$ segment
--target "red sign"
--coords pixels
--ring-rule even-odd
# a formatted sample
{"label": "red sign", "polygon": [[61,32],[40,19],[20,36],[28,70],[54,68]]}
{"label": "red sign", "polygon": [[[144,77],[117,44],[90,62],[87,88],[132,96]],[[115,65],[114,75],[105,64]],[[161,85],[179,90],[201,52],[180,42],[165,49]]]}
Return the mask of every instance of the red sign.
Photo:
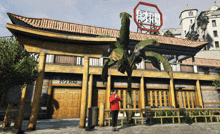
{"label": "red sign", "polygon": [[[140,30],[144,30],[148,31],[157,32],[159,31],[163,24],[163,19],[162,14],[158,7],[156,6],[158,5],[143,2],[139,2],[134,9],[134,20]],[[140,10],[138,10],[138,14],[140,14],[140,16],[138,16],[139,17],[141,16],[142,18],[143,19],[140,19],[137,21],[137,15],[136,12],[137,14],[136,10],[139,5],[144,5],[148,6],[155,7],[159,13],[158,16],[160,13],[160,17],[157,19],[160,21],[156,22],[158,21],[155,21],[155,14],[152,12]],[[157,27],[157,29],[152,29],[140,27],[145,25],[150,26]],[[154,20],[152,25],[152,20],[148,20],[149,23],[145,23],[147,18],[152,18],[152,16],[153,14]],[[148,16],[150,15],[151,17],[147,17],[146,14],[148,14]],[[144,19],[143,17],[144,15],[145,17]],[[158,25],[155,24],[160,24]]]}

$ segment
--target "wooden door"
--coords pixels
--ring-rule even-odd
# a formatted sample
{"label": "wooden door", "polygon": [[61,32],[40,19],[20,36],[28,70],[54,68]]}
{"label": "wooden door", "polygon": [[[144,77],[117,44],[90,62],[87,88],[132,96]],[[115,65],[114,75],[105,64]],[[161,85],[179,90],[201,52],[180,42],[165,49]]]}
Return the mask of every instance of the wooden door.
{"label": "wooden door", "polygon": [[106,89],[98,89],[98,100],[97,107],[100,108],[100,104],[103,103],[105,103],[106,98],[104,97],[106,97],[105,90]]}
{"label": "wooden door", "polygon": [[105,89],[93,89],[93,91],[92,95],[93,93],[92,98],[92,106],[97,106],[99,108],[101,103],[105,103],[106,97],[105,99],[106,95]]}
{"label": "wooden door", "polygon": [[53,119],[68,118],[78,118],[80,114],[80,103],[81,93],[81,89],[67,88],[54,88],[54,90],[52,102],[53,110],[52,117]]}

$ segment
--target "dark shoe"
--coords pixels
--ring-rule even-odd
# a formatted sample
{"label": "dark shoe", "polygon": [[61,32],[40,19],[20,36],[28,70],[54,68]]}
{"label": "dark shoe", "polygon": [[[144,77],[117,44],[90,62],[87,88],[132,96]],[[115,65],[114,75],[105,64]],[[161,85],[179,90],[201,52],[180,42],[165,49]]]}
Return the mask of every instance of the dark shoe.
{"label": "dark shoe", "polygon": [[112,131],[116,131],[116,127],[115,129],[113,126]]}

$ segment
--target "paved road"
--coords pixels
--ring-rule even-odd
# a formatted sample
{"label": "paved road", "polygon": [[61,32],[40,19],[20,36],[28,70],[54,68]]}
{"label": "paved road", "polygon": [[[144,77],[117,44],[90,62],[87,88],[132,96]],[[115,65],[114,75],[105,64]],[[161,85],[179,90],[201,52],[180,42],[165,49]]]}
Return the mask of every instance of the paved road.
{"label": "paved road", "polygon": [[[108,134],[112,133],[117,134],[165,134],[220,134],[220,123],[207,123],[187,124],[174,124],[156,125],[152,125],[126,126],[118,127],[120,131],[114,132],[113,132],[111,127],[97,127],[92,131],[85,131],[85,129],[82,129],[78,128],[79,120],[80,119],[68,119],[56,120],[53,119],[49,120],[40,120],[37,122],[37,126],[35,131],[28,132],[24,132],[24,134],[82,134],[80,133],[87,134]],[[28,123],[29,122],[25,120],[23,123],[22,128],[23,131],[26,131]],[[11,132],[9,131],[7,132],[2,132],[2,134],[10,134]],[[13,124],[13,122],[11,126],[15,125]]]}

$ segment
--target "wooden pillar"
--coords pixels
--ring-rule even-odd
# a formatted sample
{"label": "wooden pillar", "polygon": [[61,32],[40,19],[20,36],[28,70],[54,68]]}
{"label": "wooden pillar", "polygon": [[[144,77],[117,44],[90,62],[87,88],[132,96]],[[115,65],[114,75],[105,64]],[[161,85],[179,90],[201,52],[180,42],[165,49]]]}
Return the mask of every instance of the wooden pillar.
{"label": "wooden pillar", "polygon": [[102,103],[100,104],[99,115],[99,126],[103,127],[104,125],[104,104]]}
{"label": "wooden pillar", "polygon": [[[119,89],[118,91],[118,95],[121,99],[122,98],[121,95],[121,89]],[[121,102],[119,100],[119,109],[121,109]],[[120,113],[120,112],[119,111],[119,113]]]}
{"label": "wooden pillar", "polygon": [[[93,74],[90,74],[90,76],[89,81],[90,79],[89,87],[88,100],[88,107],[89,109],[92,105],[92,97],[93,83]],[[88,114],[88,108],[87,111],[87,118],[88,116],[89,112]]]}
{"label": "wooden pillar", "polygon": [[197,78],[196,85],[196,91],[198,99],[199,105],[203,108],[202,98],[201,93],[200,84],[198,79]]}
{"label": "wooden pillar", "polygon": [[171,105],[172,107],[173,105],[175,109],[176,108],[175,101],[174,87],[173,81],[174,80],[170,79],[170,90],[169,88],[170,92],[169,90],[170,94],[170,98],[171,102],[170,101]]}
{"label": "wooden pillar", "polygon": [[19,111],[18,116],[16,119],[16,122],[14,126],[15,129],[21,130],[23,120],[25,112],[26,107],[25,102],[26,95],[27,91],[27,84],[25,84],[22,90],[22,93],[21,98]]}
{"label": "wooden pillar", "polygon": [[51,114],[50,116],[51,112],[50,114],[50,110],[52,107],[51,106],[52,92],[52,81],[51,76],[49,79],[48,92],[47,102],[46,107],[47,107],[46,114],[46,118],[50,118]]}
{"label": "wooden pillar", "polygon": [[34,97],[32,105],[32,108],[30,117],[28,126],[27,131],[31,131],[36,129],[37,118],[40,105],[40,101],[42,92],[42,88],[44,76],[45,65],[46,55],[44,52],[41,52],[39,58],[39,68],[38,68],[40,72],[40,73],[37,79],[35,88]]}
{"label": "wooden pillar", "polygon": [[144,89],[144,77],[141,77],[140,84],[140,95],[141,99],[140,97],[141,101],[141,109],[144,109],[145,107],[145,99],[144,94],[145,96]]}
{"label": "wooden pillar", "polygon": [[10,127],[11,121],[10,122],[11,118],[11,113],[7,111],[10,110],[13,108],[14,104],[12,103],[8,103],[8,106],[5,114],[4,121],[2,125],[3,128],[8,127]]}
{"label": "wooden pillar", "polygon": [[[108,75],[107,81],[107,85],[106,96],[107,100],[106,98],[106,108],[109,109],[110,109],[110,103],[109,99],[111,91],[111,75]],[[123,99],[124,99],[124,98],[123,97]]]}
{"label": "wooden pillar", "polygon": [[80,119],[79,128],[85,128],[86,119],[86,115],[87,107],[86,109],[87,103],[87,95],[88,89],[87,91],[88,86],[88,82],[89,66],[89,56],[84,56],[84,61],[83,76],[83,80],[82,91],[81,104],[80,115]]}

